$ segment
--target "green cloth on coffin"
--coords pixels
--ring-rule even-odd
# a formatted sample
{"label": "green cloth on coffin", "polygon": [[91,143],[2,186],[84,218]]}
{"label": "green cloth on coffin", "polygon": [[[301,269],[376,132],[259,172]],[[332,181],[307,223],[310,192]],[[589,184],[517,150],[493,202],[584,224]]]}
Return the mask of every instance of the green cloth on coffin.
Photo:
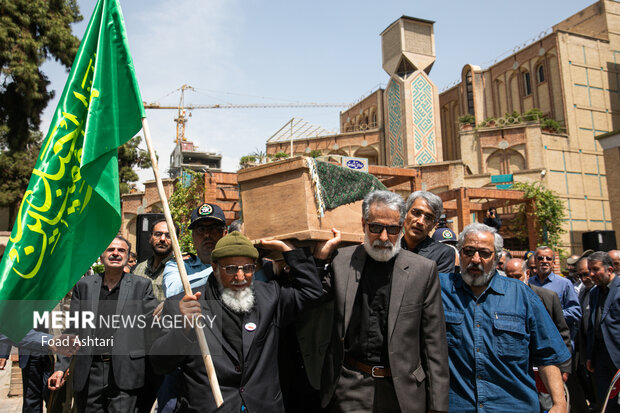
{"label": "green cloth on coffin", "polygon": [[388,190],[373,174],[357,171],[325,162],[317,161],[316,167],[321,187],[321,193],[326,209],[333,209],[343,205],[361,200],[369,193],[376,190]]}

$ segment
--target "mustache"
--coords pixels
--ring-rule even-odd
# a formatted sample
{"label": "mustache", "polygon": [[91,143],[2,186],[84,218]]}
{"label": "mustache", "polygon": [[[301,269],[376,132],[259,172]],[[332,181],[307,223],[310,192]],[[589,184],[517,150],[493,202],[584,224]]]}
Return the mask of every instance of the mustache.
{"label": "mustache", "polygon": [[231,281],[231,285],[235,286],[239,286],[248,285],[250,284],[246,281]]}
{"label": "mustache", "polygon": [[122,260],[122,256],[118,255],[111,255],[108,257],[109,261],[117,261],[121,262]]}
{"label": "mustache", "polygon": [[392,248],[395,246],[389,241],[387,241],[375,240],[372,245],[374,247],[385,247]]}
{"label": "mustache", "polygon": [[474,269],[478,269],[479,271],[484,272],[484,268],[483,268],[482,264],[479,264],[471,263],[467,266],[466,270]]}

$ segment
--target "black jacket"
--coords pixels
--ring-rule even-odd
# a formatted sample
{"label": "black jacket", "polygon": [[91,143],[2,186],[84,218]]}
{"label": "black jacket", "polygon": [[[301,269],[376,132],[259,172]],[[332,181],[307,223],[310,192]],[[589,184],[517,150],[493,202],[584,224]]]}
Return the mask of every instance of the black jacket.
{"label": "black jacket", "polygon": [[[224,339],[221,331],[208,325],[204,329],[224,401],[220,409],[216,408],[203,361],[193,331],[186,335],[182,329],[164,329],[164,334],[155,341],[152,348],[151,361],[155,372],[160,374],[167,373],[180,366],[182,373],[182,385],[176,412],[239,412],[244,404],[248,413],[261,412],[275,413],[284,412],[278,370],[278,342],[280,329],[293,321],[295,317],[307,303],[320,297],[322,290],[313,258],[301,249],[284,253],[284,258],[291,268],[294,279],[292,287],[281,287],[275,282],[254,282],[255,304],[250,312],[243,315],[242,336],[243,361],[238,360],[237,351]],[[204,301],[206,289],[211,288],[208,284],[194,289],[202,293],[201,300],[205,316],[221,316],[221,301]],[[178,301],[184,294],[166,299],[163,312],[167,315],[180,315]],[[209,283],[215,282],[214,277]]]}

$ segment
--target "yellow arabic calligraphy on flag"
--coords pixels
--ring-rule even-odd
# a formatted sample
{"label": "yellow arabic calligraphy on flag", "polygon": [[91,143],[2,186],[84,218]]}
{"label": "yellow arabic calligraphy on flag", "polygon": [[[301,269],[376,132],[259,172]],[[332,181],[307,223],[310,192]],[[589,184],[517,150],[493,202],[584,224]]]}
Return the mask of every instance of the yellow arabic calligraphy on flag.
{"label": "yellow arabic calligraphy on flag", "polygon": [[118,171],[117,148],[140,131],[144,111],[127,42],[121,11],[117,0],[99,0],[96,6],[81,44],[39,156],[18,214],[0,269],[0,331],[14,340],[18,340],[32,328],[30,312],[48,310],[66,294],[108,245],[118,231],[121,222]]}

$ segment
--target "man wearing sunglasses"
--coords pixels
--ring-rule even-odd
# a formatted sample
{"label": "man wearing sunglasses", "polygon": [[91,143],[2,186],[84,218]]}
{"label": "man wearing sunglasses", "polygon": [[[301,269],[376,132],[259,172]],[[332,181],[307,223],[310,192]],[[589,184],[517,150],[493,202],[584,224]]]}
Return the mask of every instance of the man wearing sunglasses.
{"label": "man wearing sunglasses", "polygon": [[194,331],[189,322],[185,327],[164,329],[164,334],[153,343],[151,355],[155,369],[160,373],[167,373],[180,366],[183,384],[176,411],[189,412],[257,412],[284,413],[284,408],[278,372],[278,347],[280,331],[293,322],[297,314],[309,303],[322,295],[322,288],[312,256],[303,249],[295,249],[289,244],[282,241],[261,241],[261,247],[282,252],[286,262],[290,267],[293,280],[290,286],[280,286],[275,282],[252,282],[259,252],[241,232],[234,231],[218,241],[210,256],[214,271],[206,284],[194,289],[192,295],[181,294],[166,300],[162,317],[180,315],[186,320],[200,320],[205,323],[203,329],[209,346],[224,402],[221,408],[216,407]]}
{"label": "man wearing sunglasses", "polygon": [[[362,221],[365,237],[363,246],[346,247],[338,250],[332,260],[330,270],[322,274],[326,290],[333,296],[334,312],[331,339],[326,351],[321,382],[321,401],[330,413],[351,411],[381,413],[447,411],[448,373],[447,345],[436,263],[401,248],[402,227],[406,213],[403,199],[397,194],[387,191],[375,191],[365,197],[362,207]],[[315,249],[315,258],[319,266],[329,258],[339,239],[339,232],[334,230],[335,238]]]}
{"label": "man wearing sunglasses", "polygon": [[553,272],[554,254],[553,250],[547,246],[539,246],[534,253],[537,271],[536,275],[530,278],[529,282],[533,285],[549,289],[555,292],[560,299],[565,320],[571,331],[571,339],[574,340],[579,326],[582,314],[578,298],[572,283],[567,279]]}
{"label": "man wearing sunglasses", "polygon": [[474,223],[467,226],[459,236],[457,247],[460,252],[461,274],[439,274],[446,320],[450,365],[450,385],[449,398],[450,410],[456,412],[472,412],[479,411],[500,412],[521,411],[536,412],[540,410],[534,378],[530,374],[532,365],[539,366],[540,375],[553,400],[553,406],[548,412],[566,412],[566,403],[561,373],[557,366],[571,357],[558,331],[537,295],[523,282],[498,275],[497,270],[498,253],[502,251],[503,240],[495,229],[480,223]]}
{"label": "man wearing sunglasses", "polygon": [[[211,263],[211,254],[216,244],[223,236],[227,234],[226,219],[223,211],[218,205],[205,203],[191,211],[191,222],[188,229],[192,231],[192,239],[197,255],[190,255],[190,258],[184,261],[185,266],[189,281],[192,288],[198,287],[205,284],[209,276],[212,272]],[[184,291],[181,281],[177,265],[175,260],[169,260],[166,265],[163,276],[163,288],[166,297],[171,297]]]}
{"label": "man wearing sunglasses", "polygon": [[402,248],[413,252],[436,262],[438,272],[443,273],[450,273],[454,272],[455,266],[455,254],[453,249],[448,246],[434,240],[429,235],[438,222],[443,212],[443,204],[441,199],[436,195],[430,192],[424,191],[417,191],[408,196],[406,203],[406,216],[404,222],[404,235],[401,242]]}

